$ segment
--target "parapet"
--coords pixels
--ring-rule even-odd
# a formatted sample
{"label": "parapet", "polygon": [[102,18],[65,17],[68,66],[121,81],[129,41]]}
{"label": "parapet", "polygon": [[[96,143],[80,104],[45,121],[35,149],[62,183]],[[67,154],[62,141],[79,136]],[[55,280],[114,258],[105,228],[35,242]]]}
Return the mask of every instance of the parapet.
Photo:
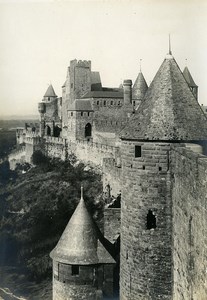
{"label": "parapet", "polygon": [[46,136],[45,139],[46,143],[59,144],[65,145],[66,141],[66,140],[60,137],[56,137]]}
{"label": "parapet", "polygon": [[89,60],[90,61],[84,60],[78,60],[78,62],[76,58],[75,60],[70,61],[70,67],[82,67],[91,69],[91,61]]}

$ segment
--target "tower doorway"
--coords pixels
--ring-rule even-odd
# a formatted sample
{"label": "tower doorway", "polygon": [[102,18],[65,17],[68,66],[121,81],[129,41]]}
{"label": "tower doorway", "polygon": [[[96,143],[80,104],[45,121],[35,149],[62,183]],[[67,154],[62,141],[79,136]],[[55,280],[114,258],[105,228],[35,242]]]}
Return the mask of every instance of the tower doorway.
{"label": "tower doorway", "polygon": [[46,128],[46,135],[50,136],[51,134],[51,130],[50,126],[47,125]]}
{"label": "tower doorway", "polygon": [[89,123],[87,123],[85,127],[85,138],[90,138],[92,135],[92,125]]}

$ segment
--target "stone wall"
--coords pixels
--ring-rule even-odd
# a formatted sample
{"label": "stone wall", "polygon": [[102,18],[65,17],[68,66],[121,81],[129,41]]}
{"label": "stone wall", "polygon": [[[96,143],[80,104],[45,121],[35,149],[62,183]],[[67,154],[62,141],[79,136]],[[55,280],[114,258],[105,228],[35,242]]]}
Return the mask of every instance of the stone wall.
{"label": "stone wall", "polygon": [[116,147],[100,144],[84,140],[78,140],[75,142],[70,142],[68,145],[68,150],[76,155],[79,160],[81,160],[86,163],[91,163],[97,165],[102,165],[103,163],[103,158],[109,157],[114,158],[117,156],[118,148]]}
{"label": "stone wall", "polygon": [[89,285],[82,285],[68,284],[61,282],[60,282],[55,279],[53,279],[53,300],[102,300],[102,294],[101,290],[97,290],[96,288]]}
{"label": "stone wall", "polygon": [[103,161],[103,178],[102,176],[103,183],[103,187],[104,189],[107,185],[110,189],[110,196],[114,196],[115,198],[119,193],[120,195],[122,187],[121,178],[121,173],[122,169],[119,160],[114,158],[104,158]]}
{"label": "stone wall", "polygon": [[59,158],[63,160],[65,160],[67,157],[68,153],[67,149],[67,145],[66,140],[62,138],[51,137],[47,137],[43,140],[45,141],[44,145],[44,149],[43,151],[48,157],[55,158]]}
{"label": "stone wall", "polygon": [[[172,241],[171,237],[172,223],[172,214],[171,191],[169,164],[169,155],[170,145],[166,143],[147,142],[145,143],[130,141],[123,141],[121,150],[122,156],[122,189],[121,212],[121,257],[120,280],[120,300],[172,300]],[[141,147],[141,151],[137,153],[135,146]]]}
{"label": "stone wall", "polygon": [[104,213],[104,237],[109,240],[113,245],[116,240],[117,240],[120,234],[121,215],[121,211],[120,208],[105,208]]}
{"label": "stone wall", "polygon": [[102,294],[99,290],[98,285],[98,267],[92,265],[78,266],[79,268],[78,274],[74,275],[72,273],[72,266],[67,264],[60,263],[53,260],[53,299],[56,300],[88,300],[102,299]]}
{"label": "stone wall", "polygon": [[193,152],[184,148],[175,148],[172,152],[171,157],[171,161],[173,169],[173,187],[172,191],[173,207],[173,240],[174,280],[173,299],[178,300],[203,300],[207,299],[207,157]]}
{"label": "stone wall", "polygon": [[25,150],[25,146],[22,146],[24,147],[20,147],[22,148],[9,154],[8,159],[11,171],[12,170],[14,170],[16,166],[16,164],[20,163],[21,164],[25,162],[26,151]]}

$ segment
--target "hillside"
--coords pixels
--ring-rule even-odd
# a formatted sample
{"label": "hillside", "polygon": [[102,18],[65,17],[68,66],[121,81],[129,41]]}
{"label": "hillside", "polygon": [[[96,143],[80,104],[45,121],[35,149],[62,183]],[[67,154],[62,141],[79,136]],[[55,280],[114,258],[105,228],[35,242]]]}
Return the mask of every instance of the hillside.
{"label": "hillside", "polygon": [[[72,155],[66,163],[57,159],[49,159],[43,156],[39,153],[35,153],[34,160],[36,167],[31,167],[27,164],[24,166],[18,166],[17,171],[9,171],[7,163],[1,164],[0,189],[0,244],[3,245],[0,249],[0,266],[11,266],[16,268],[27,279],[39,282],[48,278],[50,281],[51,275],[51,260],[48,255],[59,239],[75,208],[80,198],[80,186],[83,185],[84,189],[84,197],[87,206],[96,219],[101,216],[102,208],[102,191],[101,176],[95,173],[93,169],[85,166],[76,160]],[[0,288],[1,286],[1,277],[0,279]]]}

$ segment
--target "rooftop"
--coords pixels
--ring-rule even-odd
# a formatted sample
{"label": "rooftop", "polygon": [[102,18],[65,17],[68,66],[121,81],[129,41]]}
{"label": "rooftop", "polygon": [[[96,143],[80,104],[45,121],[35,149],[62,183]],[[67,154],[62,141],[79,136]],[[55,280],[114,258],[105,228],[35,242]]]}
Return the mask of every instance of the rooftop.
{"label": "rooftop", "polygon": [[123,91],[119,90],[115,91],[105,91],[101,90],[103,91],[91,91],[86,93],[82,98],[121,98],[119,99],[123,98]]}
{"label": "rooftop", "polygon": [[122,139],[151,140],[183,140],[187,141],[200,140],[207,140],[207,120],[200,106],[193,95],[180,69],[172,55],[167,55],[146,93],[144,98],[134,116],[130,120],[126,126],[122,131],[120,135]]}
{"label": "rooftop", "polygon": [[88,265],[95,264],[112,264],[116,262],[114,260],[106,248],[107,247],[103,236],[95,223],[89,213],[86,207],[82,196],[81,199],[77,207],[64,231],[57,245],[54,249],[50,254],[51,258],[59,262],[70,264]]}
{"label": "rooftop", "polygon": [[57,97],[57,95],[55,93],[53,86],[52,87],[51,83],[47,89],[46,93],[45,93],[44,97]]}
{"label": "rooftop", "polygon": [[132,98],[134,99],[143,100],[143,99],[148,88],[148,86],[142,72],[140,72],[137,77],[133,86],[132,91]]}
{"label": "rooftop", "polygon": [[86,99],[76,99],[68,108],[69,111],[93,111],[90,100]]}

